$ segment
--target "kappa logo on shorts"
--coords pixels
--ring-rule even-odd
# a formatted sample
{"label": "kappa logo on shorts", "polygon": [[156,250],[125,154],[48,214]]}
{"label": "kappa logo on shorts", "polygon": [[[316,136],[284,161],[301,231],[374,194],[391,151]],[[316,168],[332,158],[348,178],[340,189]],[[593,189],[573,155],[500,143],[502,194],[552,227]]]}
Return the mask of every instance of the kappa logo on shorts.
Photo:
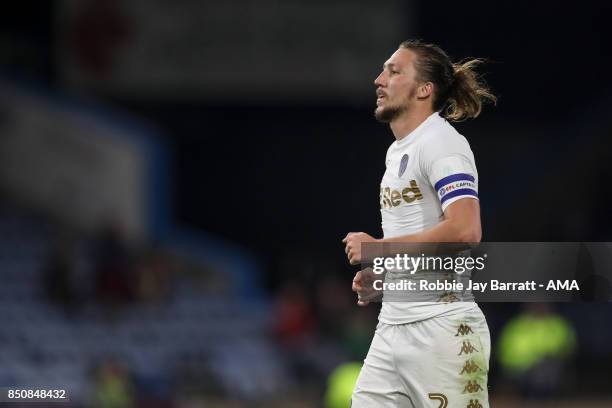
{"label": "kappa logo on shorts", "polygon": [[483,408],[482,404],[480,404],[478,400],[470,400],[470,401],[466,408]]}
{"label": "kappa logo on shorts", "polygon": [[459,299],[455,294],[451,292],[446,292],[448,293],[444,293],[439,297],[438,302],[446,302],[450,303],[459,301]]}
{"label": "kappa logo on shorts", "polygon": [[460,373],[459,374],[461,375],[465,373],[470,374],[474,373],[478,371],[482,371],[482,369],[475,363],[471,360],[467,360],[464,365]]}
{"label": "kappa logo on shorts", "polygon": [[440,405],[436,408],[446,408],[448,405],[448,401],[447,397],[443,394],[439,393],[429,393],[428,395],[429,399],[437,401],[440,401]]}
{"label": "kappa logo on shorts", "polygon": [[466,354],[470,354],[476,351],[477,352],[479,351],[469,342],[471,341],[463,341],[462,343],[462,347],[458,355]]}
{"label": "kappa logo on shorts", "polygon": [[469,325],[465,324],[460,324],[460,326],[458,328],[457,335],[456,333],[455,337],[461,336],[464,336],[468,334],[473,334],[473,332]]}
{"label": "kappa logo on shorts", "polygon": [[462,393],[464,394],[467,393],[475,393],[483,390],[483,388],[475,381],[468,381]]}

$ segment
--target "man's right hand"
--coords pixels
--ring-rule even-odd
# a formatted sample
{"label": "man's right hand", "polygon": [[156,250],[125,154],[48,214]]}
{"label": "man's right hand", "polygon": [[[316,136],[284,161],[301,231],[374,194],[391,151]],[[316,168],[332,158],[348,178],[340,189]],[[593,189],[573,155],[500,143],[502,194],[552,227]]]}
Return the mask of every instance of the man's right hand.
{"label": "man's right hand", "polygon": [[365,306],[369,304],[371,300],[375,298],[380,295],[380,291],[376,291],[373,287],[373,280],[374,275],[371,267],[365,269],[357,272],[353,280],[352,286],[352,290],[357,293],[358,297],[357,305],[361,306]]}

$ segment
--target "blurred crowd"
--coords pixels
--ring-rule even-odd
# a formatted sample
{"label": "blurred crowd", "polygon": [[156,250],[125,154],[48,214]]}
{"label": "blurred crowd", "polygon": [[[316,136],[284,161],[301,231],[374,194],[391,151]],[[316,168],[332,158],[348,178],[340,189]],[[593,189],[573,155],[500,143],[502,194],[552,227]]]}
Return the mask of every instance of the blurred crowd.
{"label": "blurred crowd", "polygon": [[[377,323],[378,303],[359,308],[350,287],[353,271],[325,254],[285,254],[273,269],[263,298],[251,302],[233,292],[222,272],[193,262],[162,245],[136,244],[125,237],[119,224],[109,223],[92,235],[76,231],[21,211],[7,210],[0,221],[4,239],[0,276],[8,283],[31,289],[31,300],[4,292],[0,297],[8,314],[17,316],[27,304],[29,319],[40,318],[37,329],[18,316],[0,332],[0,345],[5,345],[1,360],[11,354],[26,356],[5,367],[4,381],[54,381],[74,390],[71,406],[109,408],[150,407],[314,407],[345,408]],[[608,390],[600,373],[607,371],[607,343],[597,346],[595,332],[604,343],[611,337],[607,327],[588,333],[589,320],[602,322],[610,316],[590,314],[603,305],[507,304],[482,304],[492,330],[493,350],[491,359],[490,394],[497,407],[544,406],[555,401],[572,401],[587,397],[605,400]],[[34,259],[42,256],[33,280],[10,271],[14,262],[22,258]],[[33,368],[18,375],[14,369],[25,364]],[[11,252],[11,242],[17,241],[19,252]],[[68,377],[43,373],[73,373]],[[34,361],[26,355],[39,355]]]}

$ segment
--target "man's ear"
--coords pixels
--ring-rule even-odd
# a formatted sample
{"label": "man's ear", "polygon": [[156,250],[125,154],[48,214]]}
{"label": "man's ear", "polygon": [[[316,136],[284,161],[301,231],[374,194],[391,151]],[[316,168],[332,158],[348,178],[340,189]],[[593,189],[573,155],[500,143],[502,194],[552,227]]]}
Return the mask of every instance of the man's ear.
{"label": "man's ear", "polygon": [[434,86],[432,82],[425,82],[417,87],[417,98],[420,99],[425,99],[432,95]]}

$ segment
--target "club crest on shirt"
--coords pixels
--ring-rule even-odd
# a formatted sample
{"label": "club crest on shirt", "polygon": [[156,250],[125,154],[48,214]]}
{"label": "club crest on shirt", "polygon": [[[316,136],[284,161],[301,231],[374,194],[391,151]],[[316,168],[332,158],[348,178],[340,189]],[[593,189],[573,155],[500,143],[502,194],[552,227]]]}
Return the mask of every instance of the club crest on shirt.
{"label": "club crest on shirt", "polygon": [[408,154],[404,154],[401,159],[398,175],[398,177],[402,177],[407,167],[409,156]]}

